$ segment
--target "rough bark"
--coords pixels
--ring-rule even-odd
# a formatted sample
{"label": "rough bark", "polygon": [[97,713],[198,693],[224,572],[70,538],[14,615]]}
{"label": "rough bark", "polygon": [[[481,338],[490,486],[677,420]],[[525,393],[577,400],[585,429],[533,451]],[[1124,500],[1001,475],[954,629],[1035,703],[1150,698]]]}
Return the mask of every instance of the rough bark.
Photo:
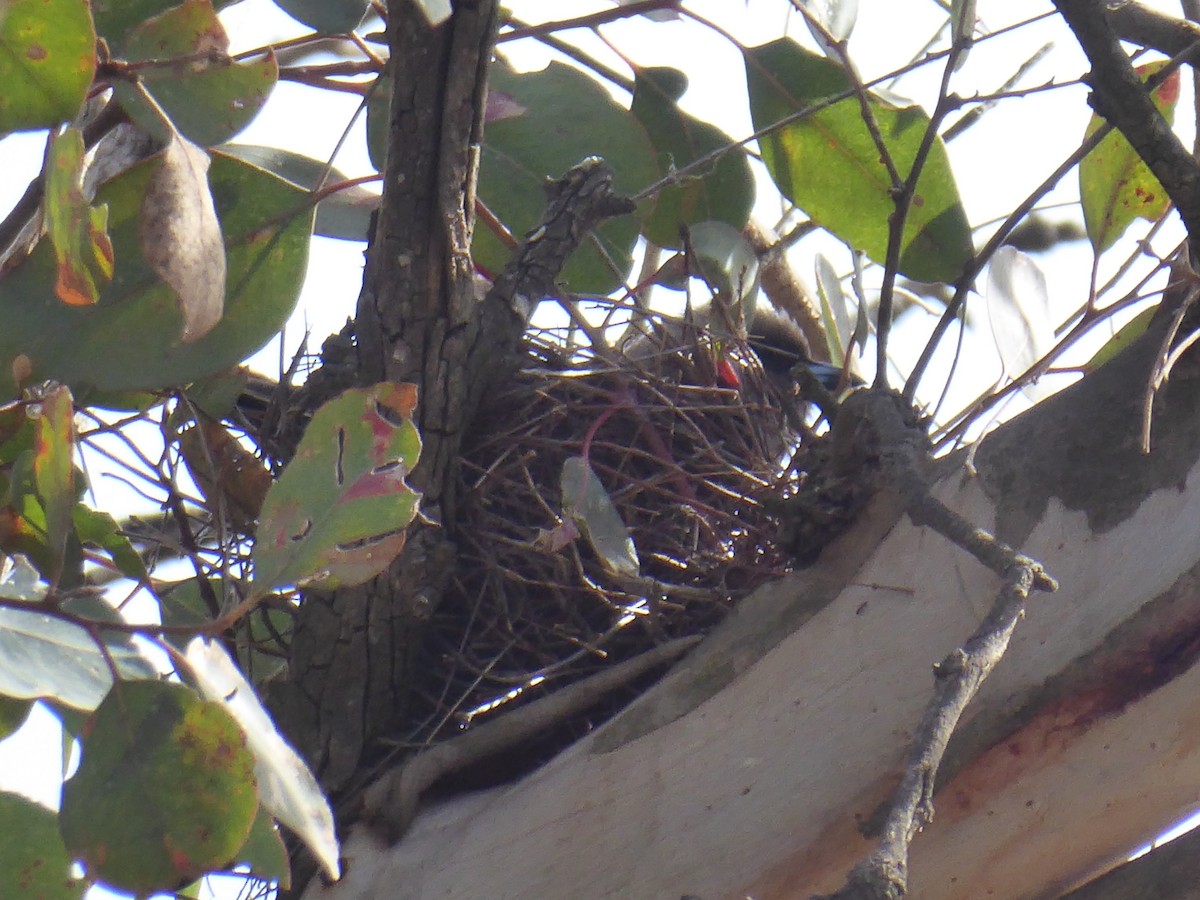
{"label": "rough bark", "polygon": [[[383,199],[355,319],[360,383],[386,380],[416,383],[419,393],[417,423],[423,438],[422,459],[408,481],[422,492],[425,517],[436,522],[453,506],[453,468],[469,416],[471,319],[476,305],[469,248],[474,221],[474,191],[487,71],[495,35],[495,0],[460,0],[451,19],[436,29],[429,28],[416,4],[398,4],[390,11],[388,32],[392,63],[391,146],[403,149],[388,156]],[[412,529],[406,548],[389,572],[358,588],[305,596],[292,646],[291,681],[272,692],[272,706],[282,726],[310,761],[326,789],[336,796],[359,783],[382,754],[378,741],[392,732],[406,705],[404,690],[421,628],[433,612],[453,562],[452,521],[442,529],[423,523]]]}

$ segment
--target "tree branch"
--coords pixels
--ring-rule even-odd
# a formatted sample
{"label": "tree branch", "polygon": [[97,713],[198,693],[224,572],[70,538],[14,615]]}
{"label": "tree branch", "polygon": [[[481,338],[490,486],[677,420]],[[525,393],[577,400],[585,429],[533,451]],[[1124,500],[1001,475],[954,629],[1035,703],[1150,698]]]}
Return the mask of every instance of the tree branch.
{"label": "tree branch", "polygon": [[1185,225],[1194,256],[1200,248],[1200,167],[1154,105],[1146,86],[1137,76],[1110,20],[1108,5],[1100,0],[1055,0],[1055,5],[1076,37],[1092,65],[1092,69],[1086,79],[1093,90],[1089,103],[1122,133],[1158,179],[1176,207]]}
{"label": "tree branch", "polygon": [[952,651],[935,667],[935,690],[915,732],[908,762],[888,811],[878,847],[852,870],[844,887],[826,900],[894,900],[907,894],[908,847],[919,831],[932,820],[936,776],[948,743],[969,702],[1005,653],[1031,590],[1054,591],[1058,586],[1040,565],[972,524],[929,493],[927,437],[900,395],[867,389],[847,398],[834,429],[835,458],[842,465],[878,465],[880,483],[898,492],[915,524],[931,527],[1002,577],[1003,583],[986,618],[962,646]]}

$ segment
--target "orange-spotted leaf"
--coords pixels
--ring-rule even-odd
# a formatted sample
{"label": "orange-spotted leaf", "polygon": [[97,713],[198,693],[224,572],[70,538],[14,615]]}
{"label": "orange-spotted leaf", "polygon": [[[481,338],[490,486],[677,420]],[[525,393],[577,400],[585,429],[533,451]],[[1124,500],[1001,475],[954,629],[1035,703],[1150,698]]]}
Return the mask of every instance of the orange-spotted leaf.
{"label": "orange-spotted leaf", "polygon": [[89,3],[84,0],[5,0],[0,5],[0,113],[0,134],[55,126],[76,116],[85,100],[96,66],[96,37]]}
{"label": "orange-spotted leaf", "polygon": [[100,289],[111,281],[114,268],[113,246],[107,230],[108,210],[107,205],[91,206],[82,192],[82,170],[84,162],[84,141],[79,129],[72,127],[54,137],[50,145],[45,173],[45,217],[48,236],[54,248],[57,262],[56,293],[60,300],[71,305],[82,306],[94,304],[99,297]]}
{"label": "orange-spotted leaf", "polygon": [[415,386],[384,382],[369,388],[349,390],[317,409],[290,464],[269,491],[262,507],[253,557],[255,591],[261,593],[287,585],[308,585],[326,588],[361,583],[381,572],[403,548],[406,528],[416,514],[419,495],[404,481],[419,459],[421,443],[411,417],[416,404]]}
{"label": "orange-spotted leaf", "polygon": [[55,565],[54,571],[43,574],[57,579],[65,553],[67,538],[73,529],[72,511],[76,503],[74,483],[74,403],[69,389],[59,384],[46,394],[40,405],[40,413],[36,420],[36,438],[33,464],[35,484],[45,516],[46,542]]}
{"label": "orange-spotted leaf", "polygon": [[193,690],[176,683],[147,680],[116,683],[85,728],[78,772],[63,786],[60,827],[68,852],[85,863],[86,874],[120,890],[143,896],[184,886],[206,872],[229,863],[246,839],[259,805],[253,755],[241,728],[221,702],[202,700]]}
{"label": "orange-spotted leaf", "polygon": [[[1123,135],[1114,130],[1081,161],[1079,168],[1080,193],[1086,231],[1096,253],[1101,253],[1112,245],[1136,218],[1154,220],[1165,214],[1170,202],[1165,190]],[[1168,123],[1172,123],[1179,94],[1179,72],[1175,69],[1152,92],[1153,102]],[[1163,68],[1166,62],[1154,62],[1138,67],[1139,76],[1146,81]],[[1094,113],[1085,132],[1088,137],[1104,124],[1103,118]]]}

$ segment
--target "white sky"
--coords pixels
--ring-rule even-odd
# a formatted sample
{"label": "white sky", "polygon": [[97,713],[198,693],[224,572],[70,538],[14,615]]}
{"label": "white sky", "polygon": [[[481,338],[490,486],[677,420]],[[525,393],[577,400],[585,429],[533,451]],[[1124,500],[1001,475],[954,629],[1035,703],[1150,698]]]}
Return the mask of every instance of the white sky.
{"label": "white sky", "polygon": [[[1078,145],[1089,117],[1085,89],[1076,87],[1003,102],[949,148],[970,221],[976,225],[1004,215]],[[683,107],[738,137],[751,133],[740,55],[727,41],[688,20],[655,25],[634,19],[603,26],[602,33],[638,64],[675,66],[689,73],[690,85]],[[281,83],[263,114],[236,140],[287,147],[318,158],[329,154],[357,105],[355,97]],[[361,278],[362,246],[316,238],[299,310],[284,335],[283,353],[289,356],[309,327],[314,348],[352,314]],[[1044,42],[1055,41],[1055,48],[1022,85],[1078,76],[1085,66],[1081,53],[1058,20],[1053,19],[976,46],[953,84],[960,95],[992,91]],[[907,63],[946,17],[935,0],[862,0],[850,53],[868,79]],[[49,806],[56,806],[60,774],[53,762],[59,755],[49,716],[42,715],[15,738],[0,743],[0,786],[22,792]],[[777,38],[784,30],[811,46],[806,28],[783,0],[688,0],[688,7],[720,23],[748,46]],[[1047,276],[1052,318],[1056,322],[1085,301],[1091,257],[1087,242],[1075,242],[1039,259]],[[222,14],[238,50],[301,33],[303,29],[265,0],[247,0]],[[0,182],[0,209],[7,209],[39,169],[44,135],[19,135],[0,142],[0,157],[8,174]],[[962,404],[992,383],[1001,369],[991,336],[975,335],[965,348],[973,363],[958,372],[951,406]],[[978,13],[990,32],[1050,9],[1049,3],[1036,0],[979,0]],[[525,20],[535,21],[609,7],[603,0],[511,0],[507,5]],[[807,241],[794,257],[800,276],[812,284],[813,256],[819,248],[841,272],[849,270],[850,256],[843,246],[828,241]],[[920,350],[920,337],[933,323],[909,316],[899,326],[894,356],[906,370]],[[900,92],[929,105],[941,70],[931,67],[901,83]],[[350,176],[371,172],[360,133],[350,141],[335,162]],[[508,44],[503,48],[523,68],[540,67],[546,54]],[[781,206],[764,189],[755,215],[773,225]],[[278,344],[265,348],[254,361],[263,371],[276,372],[281,353]],[[1075,176],[1070,176],[1052,199],[1066,204],[1077,201]],[[620,60],[594,38],[587,48],[620,69]],[[1190,131],[1187,93],[1179,106],[1183,131]],[[1102,271],[1112,272],[1124,257],[1115,251],[1103,262]],[[1076,206],[1050,217],[1080,219]],[[100,503],[120,502],[120,494],[101,492]],[[935,395],[940,385],[932,377],[925,383]],[[41,761],[37,778],[31,775],[32,760]],[[1155,4],[1177,14],[1176,3]]]}

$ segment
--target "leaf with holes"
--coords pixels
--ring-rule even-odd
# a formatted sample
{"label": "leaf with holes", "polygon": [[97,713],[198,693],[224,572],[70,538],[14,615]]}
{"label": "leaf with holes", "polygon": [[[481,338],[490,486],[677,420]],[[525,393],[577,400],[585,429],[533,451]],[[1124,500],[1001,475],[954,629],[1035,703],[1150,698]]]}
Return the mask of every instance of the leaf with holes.
{"label": "leaf with holes", "polygon": [[407,384],[381,383],[370,388],[348,390],[316,411],[290,464],[269,491],[262,508],[253,556],[255,594],[291,584],[328,588],[361,583],[382,571],[403,548],[405,529],[416,514],[419,495],[404,482],[419,458],[421,442],[411,416],[416,404],[416,387]]}
{"label": "leaf with holes", "polygon": [[[1081,162],[1079,168],[1079,188],[1087,234],[1097,254],[1110,247],[1137,217],[1153,221],[1165,213],[1171,201],[1160,183],[1122,134],[1113,130]],[[1172,122],[1180,91],[1179,71],[1175,70],[1154,89],[1150,96],[1168,124]],[[1142,80],[1150,78],[1164,66],[1166,62],[1156,62],[1137,67]],[[1085,134],[1089,137],[1106,122],[1102,117],[1093,113]]]}

